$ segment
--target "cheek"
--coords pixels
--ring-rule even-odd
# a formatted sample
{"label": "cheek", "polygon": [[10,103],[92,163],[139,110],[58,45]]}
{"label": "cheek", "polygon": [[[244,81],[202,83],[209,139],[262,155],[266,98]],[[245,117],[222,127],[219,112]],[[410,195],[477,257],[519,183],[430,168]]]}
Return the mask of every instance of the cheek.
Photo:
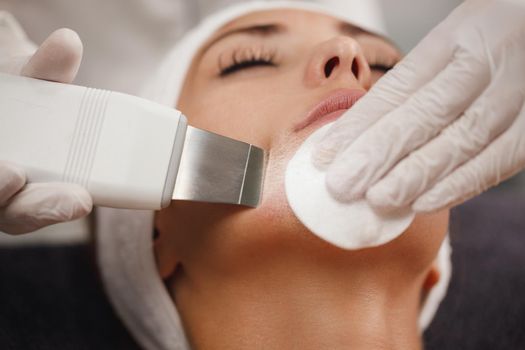
{"label": "cheek", "polygon": [[277,105],[271,97],[256,91],[251,91],[254,87],[229,86],[224,88],[199,91],[199,101],[193,101],[189,104],[183,104],[180,108],[187,116],[191,125],[242,141],[256,145],[265,149],[270,149],[273,145],[274,135],[284,128],[285,118],[280,118],[282,111],[288,109],[281,102]]}
{"label": "cheek", "polygon": [[296,218],[288,204],[285,192],[285,178],[286,168],[288,163],[302,143],[303,139],[289,132],[283,131],[279,134],[273,136],[273,145],[268,154],[263,189],[263,194],[260,207],[261,212],[266,211],[270,214],[277,215],[283,215],[284,212],[287,216]]}
{"label": "cheek", "polygon": [[[283,254],[303,254],[308,250],[311,257],[331,250],[332,246],[311,233],[298,219],[289,205],[285,191],[285,172],[289,161],[303,141],[303,137],[284,132],[274,139],[274,145],[269,154],[267,164],[263,188],[263,195],[259,206],[255,209],[242,212],[237,218],[239,227],[258,227],[257,233],[251,232],[242,239],[243,250],[249,252],[248,256]],[[232,237],[237,240],[240,237]]]}
{"label": "cheek", "polygon": [[[269,153],[268,157],[261,201],[258,207],[254,209],[235,209],[222,219],[220,225],[215,226],[217,233],[209,236],[214,242],[213,250],[219,257],[214,264],[227,264],[233,271],[238,264],[239,259],[245,258],[249,260],[258,256],[265,257],[277,255],[294,250],[298,247],[313,247],[312,242],[324,245],[317,237],[311,234],[295,216],[287,201],[284,185],[284,178],[286,166],[301,141],[283,134],[282,136],[274,139],[275,144]],[[221,237],[219,241],[215,241],[213,237]]]}

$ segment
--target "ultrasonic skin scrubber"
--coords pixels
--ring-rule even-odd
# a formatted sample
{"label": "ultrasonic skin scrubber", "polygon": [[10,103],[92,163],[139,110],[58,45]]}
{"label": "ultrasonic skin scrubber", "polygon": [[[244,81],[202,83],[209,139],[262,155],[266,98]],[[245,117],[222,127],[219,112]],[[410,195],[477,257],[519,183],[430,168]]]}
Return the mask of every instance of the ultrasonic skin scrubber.
{"label": "ultrasonic skin scrubber", "polygon": [[89,190],[95,205],[134,209],[158,209],[168,206],[172,200],[185,200],[237,204],[255,207],[259,203],[265,167],[265,151],[252,145],[189,126],[186,118],[180,111],[137,97],[117,92],[52,82],[0,73],[0,160],[13,162],[25,170],[29,182],[65,182],[78,184]]}

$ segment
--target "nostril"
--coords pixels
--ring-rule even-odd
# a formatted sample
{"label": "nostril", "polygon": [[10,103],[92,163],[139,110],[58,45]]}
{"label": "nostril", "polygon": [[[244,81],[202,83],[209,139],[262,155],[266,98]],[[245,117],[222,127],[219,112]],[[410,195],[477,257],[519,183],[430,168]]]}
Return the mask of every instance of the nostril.
{"label": "nostril", "polygon": [[360,77],[358,75],[359,73],[359,65],[357,59],[354,59],[352,62],[352,72],[356,79]]}
{"label": "nostril", "polygon": [[339,57],[336,56],[327,61],[324,68],[325,77],[328,78],[331,74],[335,67],[337,67],[339,64]]}

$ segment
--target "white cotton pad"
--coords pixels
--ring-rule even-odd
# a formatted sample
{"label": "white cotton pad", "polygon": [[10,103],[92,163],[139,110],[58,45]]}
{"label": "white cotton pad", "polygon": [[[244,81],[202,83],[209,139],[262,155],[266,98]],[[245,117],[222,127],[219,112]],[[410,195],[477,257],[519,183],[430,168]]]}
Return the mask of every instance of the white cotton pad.
{"label": "white cotton pad", "polygon": [[389,215],[375,213],[364,199],[348,203],[338,201],[329,194],[325,184],[325,172],[318,169],[311,162],[311,152],[314,146],[324,135],[331,124],[327,124],[315,132],[303,143],[289,163],[286,170],[285,181],[286,193],[289,204],[297,217],[312,233],[334,245],[346,249],[358,249],[376,246],[387,243],[402,234],[413,220],[415,215],[410,208],[405,209]]}

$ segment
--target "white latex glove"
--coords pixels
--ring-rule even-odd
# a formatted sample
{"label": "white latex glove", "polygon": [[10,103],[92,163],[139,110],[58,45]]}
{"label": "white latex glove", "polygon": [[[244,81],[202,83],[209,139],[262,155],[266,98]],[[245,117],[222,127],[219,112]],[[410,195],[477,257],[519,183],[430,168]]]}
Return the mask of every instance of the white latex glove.
{"label": "white latex glove", "polygon": [[410,205],[415,212],[429,212],[461,203],[518,172],[525,167],[525,0],[468,0],[456,9],[390,72],[383,77],[353,108],[337,121],[312,154],[315,166],[326,170],[326,185],[333,196],[342,201],[350,201],[365,196],[370,204],[383,212]]}
{"label": "white latex glove", "polygon": [[[51,224],[77,219],[88,214],[92,207],[92,201],[88,192],[80,186],[72,184],[50,183],[26,184],[26,178],[23,170],[14,164],[0,160],[0,231],[13,234],[26,233]],[[0,71],[5,73],[18,74],[30,77],[67,83],[73,80],[78,70],[82,54],[82,45],[76,33],[67,29],[60,29],[51,34],[34,53],[35,46],[28,40],[18,24],[10,14],[5,12],[0,12]]]}

